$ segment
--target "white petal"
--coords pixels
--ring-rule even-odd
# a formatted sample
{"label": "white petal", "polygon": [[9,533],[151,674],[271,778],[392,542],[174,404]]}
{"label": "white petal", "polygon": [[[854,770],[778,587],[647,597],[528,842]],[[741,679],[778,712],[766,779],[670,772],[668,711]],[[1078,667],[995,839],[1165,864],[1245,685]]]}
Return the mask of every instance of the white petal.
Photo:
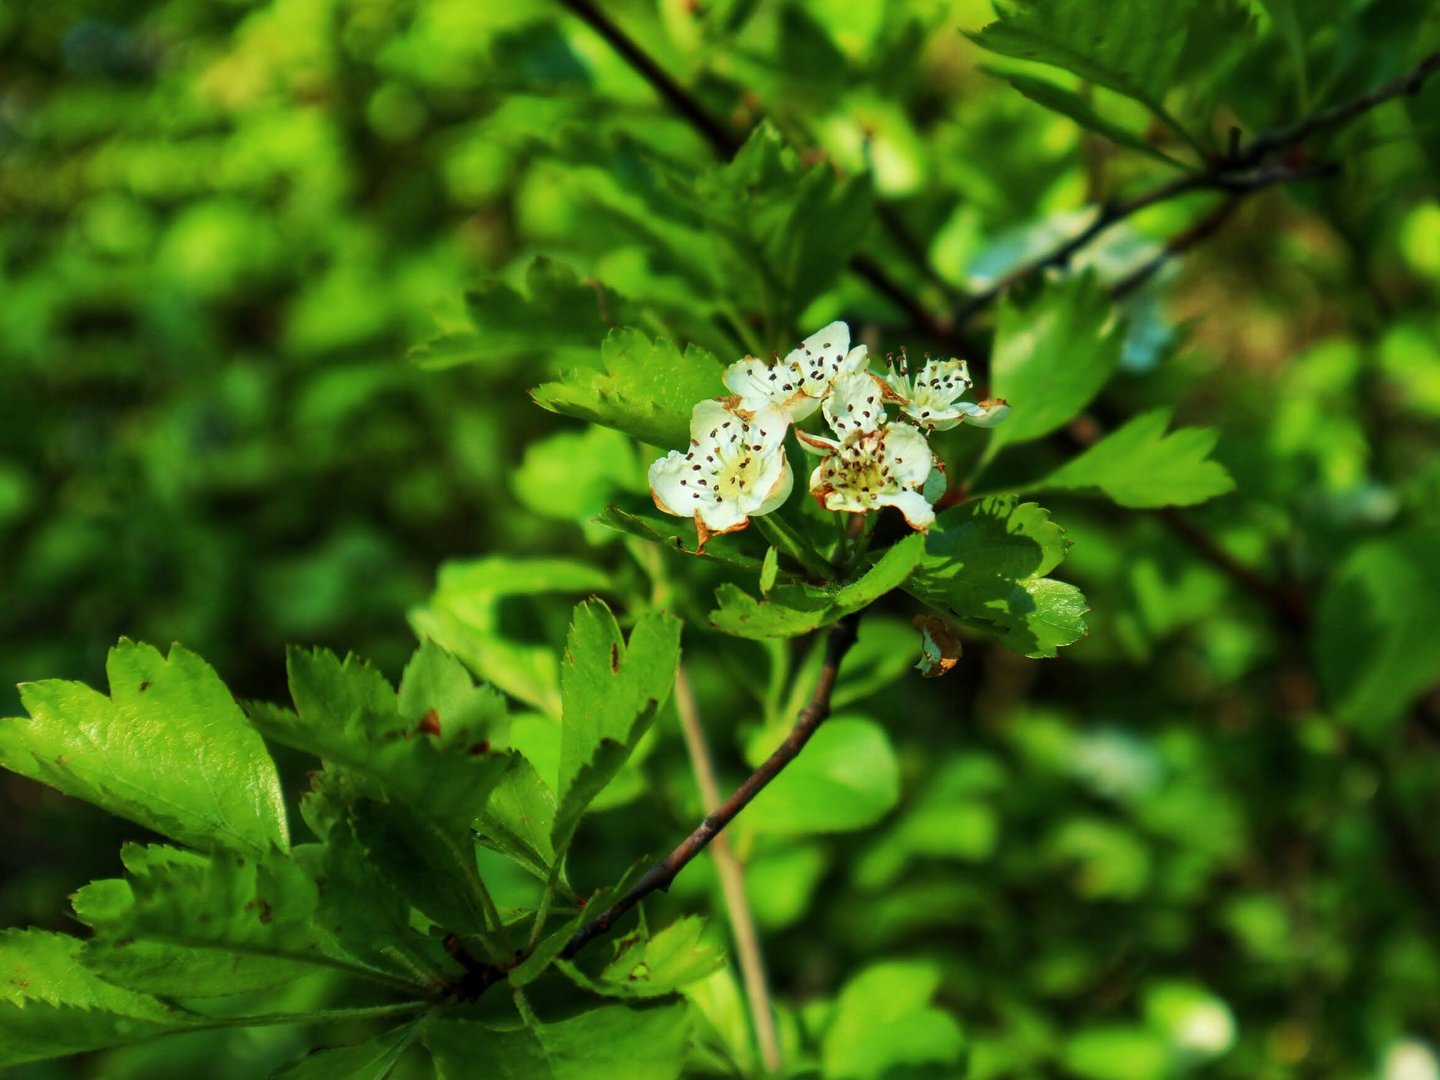
{"label": "white petal", "polygon": [[[689,478],[694,475],[691,462],[681,451],[673,451],[652,463],[648,476],[652,496],[658,508],[671,515],[688,518],[693,516],[699,502],[709,500],[703,499],[704,491],[691,483]],[[701,500],[694,498],[696,494],[702,494]],[[686,481],[685,486],[680,485],[682,480]]]}
{"label": "white petal", "polygon": [[936,520],[933,508],[919,491],[905,491],[900,493],[882,496],[878,501],[882,504],[894,507],[900,510],[907,522],[914,530],[925,530]]}
{"label": "white petal", "polygon": [[999,398],[976,405],[971,403],[958,403],[959,407],[965,414],[965,424],[984,428],[995,427],[1009,415],[1010,405]]}
{"label": "white petal", "polygon": [[785,410],[773,406],[754,411],[750,419],[751,434],[754,444],[762,447],[758,452],[764,454],[774,453],[783,449],[785,437],[790,425],[790,418]]}
{"label": "white petal", "polygon": [[897,484],[905,488],[918,488],[924,483],[931,471],[934,459],[925,436],[918,430],[908,425],[898,424],[885,429],[883,445],[880,452],[885,464],[892,470],[891,475]]}
{"label": "white petal", "polygon": [[[747,357],[727,367],[722,377],[725,386],[740,397],[742,407],[747,411],[755,411],[766,408],[781,408],[790,411],[805,401],[799,372],[787,364],[768,364],[754,357]],[[809,406],[806,415],[814,409]]]}
{"label": "white petal", "polygon": [[766,498],[758,507],[751,511],[752,516],[762,516],[772,512],[780,507],[790,496],[793,490],[794,474],[787,459],[781,454],[782,469],[781,474]]}
{"label": "white petal", "polygon": [[798,429],[796,429],[796,436],[802,448],[812,453],[823,454],[833,453],[839,449],[839,442]]}
{"label": "white petal", "polygon": [[696,514],[712,534],[734,531],[743,527],[748,521],[748,516],[733,499],[702,504],[697,508]]}
{"label": "white petal", "polygon": [[696,444],[696,450],[703,455],[711,453],[724,438],[722,432],[728,430],[724,425],[736,423],[738,419],[734,411],[721,400],[715,399],[707,399],[696,404],[692,410],[690,425],[691,438]]}
{"label": "white petal", "polygon": [[821,398],[807,396],[802,393],[787,408],[788,414],[792,421],[797,423],[811,416],[821,405]]}
{"label": "white petal", "polygon": [[851,349],[840,364],[838,370],[838,374],[865,370],[868,360],[868,349],[866,345],[860,344]]}
{"label": "white petal", "polygon": [[884,396],[884,384],[877,378],[867,372],[856,371],[843,374],[836,378],[831,386],[831,393],[823,406],[824,414],[831,427],[842,439],[854,432],[874,431],[885,423]]}
{"label": "white petal", "polygon": [[836,321],[809,336],[785,357],[784,363],[796,367],[801,377],[800,387],[811,397],[820,398],[824,396],[831,382],[850,349],[850,334],[848,326],[844,322]]}

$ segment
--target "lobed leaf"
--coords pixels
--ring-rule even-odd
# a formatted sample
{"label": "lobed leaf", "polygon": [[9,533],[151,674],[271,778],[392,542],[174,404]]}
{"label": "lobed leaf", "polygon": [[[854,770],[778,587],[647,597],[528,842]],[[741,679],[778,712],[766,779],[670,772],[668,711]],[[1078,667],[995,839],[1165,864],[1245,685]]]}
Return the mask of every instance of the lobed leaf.
{"label": "lobed leaf", "polygon": [[277,771],[263,743],[212,668],[198,656],[175,644],[167,657],[151,646],[122,639],[107,656],[108,697],[78,682],[52,680],[21,684],[21,698],[31,717],[0,720],[0,765],[194,847],[206,849],[217,844],[256,854],[289,847],[286,817]]}
{"label": "lobed leaf", "polygon": [[203,1019],[150,996],[107,983],[77,960],[84,945],[77,937],[38,930],[0,929],[0,1066],[5,1067],[114,1046],[169,1032],[185,1030]]}
{"label": "lobed leaf", "polygon": [[953,613],[966,623],[995,632],[1006,645],[1031,657],[1053,656],[1060,646],[1071,644],[1086,633],[1084,596],[1074,586],[1046,577],[1064,558],[1068,544],[1063,531],[1037,503],[1018,503],[1014,496],[995,496],[943,511],[927,536],[925,554],[906,589],[930,605]]}
{"label": "lobed leaf", "polygon": [[644,925],[614,943],[612,958],[597,976],[589,976],[572,963],[560,960],[557,965],[581,987],[604,996],[634,999],[667,996],[709,975],[725,966],[724,949],[702,941],[706,922],[698,916],[686,916],[652,936]]}
{"label": "lobed leaf", "polygon": [[696,402],[724,394],[720,365],[711,354],[693,345],[685,349],[662,337],[652,341],[641,330],[625,327],[610,332],[601,348],[601,367],[568,370],[559,381],[545,383],[532,390],[533,400],[546,409],[621,430],[646,443],[662,447],[688,446],[690,414]]}
{"label": "lobed leaf", "polygon": [[1036,489],[1097,489],[1122,506],[1137,508],[1195,505],[1233,490],[1235,485],[1225,467],[1208,457],[1218,437],[1214,429],[1189,427],[1166,433],[1171,411],[1161,408],[1138,415],[1030,488]]}

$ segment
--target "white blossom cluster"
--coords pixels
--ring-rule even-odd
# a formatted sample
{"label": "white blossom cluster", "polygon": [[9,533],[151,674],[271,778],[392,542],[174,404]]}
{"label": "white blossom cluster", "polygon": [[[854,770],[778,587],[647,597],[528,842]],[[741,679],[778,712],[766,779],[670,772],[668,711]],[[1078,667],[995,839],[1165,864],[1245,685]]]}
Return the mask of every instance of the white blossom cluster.
{"label": "white blossom cluster", "polygon": [[[934,521],[933,504],[946,490],[941,464],[929,448],[928,433],[965,423],[985,427],[999,423],[1010,410],[1002,399],[974,403],[959,400],[973,384],[964,360],[929,360],[913,379],[904,358],[882,378],[869,371],[866,345],[851,346],[848,325],[836,321],[810,336],[785,357],[769,363],[749,356],[728,367],[722,379],[733,396],[698,402],[691,415],[689,447],[653,462],[648,479],[656,505],[664,512],[695,520],[701,546],[712,535],[742,530],[752,517],[773,512],[790,496],[795,478],[783,446],[788,429],[820,409],[834,437],[795,430],[801,445],[822,457],[810,476],[809,488],[822,506],[831,511],[865,514],[890,505],[899,510],[913,529],[924,530]],[[899,415],[891,417],[886,409],[898,405]]]}

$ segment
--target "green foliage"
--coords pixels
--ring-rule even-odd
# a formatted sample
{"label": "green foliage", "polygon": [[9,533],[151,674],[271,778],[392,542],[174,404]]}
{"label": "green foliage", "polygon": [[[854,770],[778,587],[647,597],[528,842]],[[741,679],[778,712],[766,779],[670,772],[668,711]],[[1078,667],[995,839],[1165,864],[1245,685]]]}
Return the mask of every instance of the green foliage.
{"label": "green foliage", "polygon": [[1012,415],[992,434],[990,448],[992,452],[1006,445],[1032,441],[1058,430],[1087,406],[1113,374],[1121,356],[1124,332],[1104,291],[1094,276],[1084,275],[1047,290],[1026,305],[1005,302],[997,317],[995,349],[992,361],[992,392],[1012,404]]}
{"label": "green foliage", "polygon": [[1207,457],[1219,437],[1213,429],[1185,428],[1165,434],[1171,417],[1162,408],[1137,416],[1035,485],[1043,489],[1098,489],[1119,505],[1134,508],[1194,505],[1234,490],[1234,482],[1223,466]]}
{"label": "green foliage", "polygon": [[216,843],[254,854],[288,846],[288,833],[278,777],[265,748],[216,674],[202,659],[177,645],[167,657],[148,645],[123,641],[110,651],[106,667],[111,692],[109,698],[79,683],[55,680],[24,684],[21,696],[31,719],[7,719],[0,728],[0,763],[11,771],[37,779],[175,839],[201,847]]}
{"label": "green foliage", "polygon": [[533,391],[534,400],[544,408],[617,429],[656,446],[683,445],[688,441],[690,411],[695,402],[720,393],[719,370],[713,356],[695,347],[682,350],[666,339],[650,340],[642,331],[627,329],[613,331],[606,337],[601,352],[602,371],[591,368],[568,371],[561,381],[543,384]]}
{"label": "green foliage", "polygon": [[[1436,723],[1440,366],[1436,108],[1436,20],[1419,0],[1023,1],[989,6],[795,0],[603,5],[601,34],[584,4],[115,0],[103,7],[21,3],[0,13],[0,378],[0,684],[41,676],[0,705],[0,928],[0,977],[0,1066],[20,1079],[298,1076],[1114,1078],[1423,1075],[1437,1067]],[[967,358],[973,394],[1010,403],[932,432],[930,478],[907,487],[920,532],[892,510],[834,514],[809,495],[814,464],[787,434],[790,497],[709,538],[651,501],[652,449],[686,449],[690,413],[741,357],[776,358],[836,319],[882,377],[887,353]],[[721,799],[778,749],[784,766],[710,846],[669,877],[677,846]],[[725,846],[738,863],[770,987],[760,999]],[[830,680],[827,715],[792,761],[791,727]],[[796,426],[807,439],[836,430],[818,408]],[[882,401],[893,434],[921,421]],[[778,1025],[779,1066],[757,1019]]]}
{"label": "green foliage", "polygon": [[1014,497],[993,497],[944,512],[924,542],[924,555],[906,589],[923,600],[952,613],[969,623],[996,631],[1007,645],[1029,656],[1053,656],[1059,646],[1070,644],[1085,634],[1085,601],[1076,588],[1047,576],[1064,560],[1068,544],[1063,531],[1037,503],[1018,503]]}

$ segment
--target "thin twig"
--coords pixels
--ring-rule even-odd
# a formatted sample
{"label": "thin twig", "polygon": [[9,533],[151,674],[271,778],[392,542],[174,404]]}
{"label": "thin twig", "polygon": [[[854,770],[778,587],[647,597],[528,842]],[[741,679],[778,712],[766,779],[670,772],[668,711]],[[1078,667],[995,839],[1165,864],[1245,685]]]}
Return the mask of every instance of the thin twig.
{"label": "thin twig", "polygon": [[[730,159],[743,145],[741,138],[722,123],[672,77],[591,0],[557,0],[560,4],[591,27],[645,79],[670,107],[706,140],[719,159]],[[975,350],[950,320],[936,316],[916,297],[892,278],[878,261],[862,253],[850,258],[850,269],[894,303],[903,313],[948,350],[973,354]],[[904,229],[899,217],[891,208],[882,206],[877,216],[903,253],[915,261],[922,272],[953,294],[954,290],[930,266],[923,251]]]}
{"label": "thin twig", "polygon": [[830,698],[844,657],[855,641],[859,615],[844,617],[832,627],[827,638],[824,663],[813,694],[784,741],[713,813],[708,814],[696,829],[670,853],[658,862],[616,903],[573,935],[560,955],[570,959],[593,939],[605,933],[643,898],[656,891],[666,890],[679,872],[703,850],[799,753],[830,712]]}
{"label": "thin twig", "polygon": [[1440,66],[1440,52],[1429,54],[1406,74],[1374,90],[1284,128],[1259,135],[1249,143],[1236,146],[1203,169],[1167,181],[1128,199],[1104,203],[1088,226],[1048,252],[1012,270],[964,304],[956,315],[959,328],[1014,286],[1051,268],[1065,268],[1073,256],[1111,227],[1148,208],[1192,192],[1210,190],[1243,195],[1275,184],[1322,175],[1334,170],[1332,165],[1313,166],[1265,165],[1266,159],[1295,147],[1321,131],[1341,125],[1396,97],[1415,93]]}
{"label": "thin twig", "polygon": [[[764,959],[755,922],[746,896],[742,864],[723,833],[711,841],[710,850],[722,887],[762,1063],[769,1074],[778,1074],[781,1067],[780,1047],[771,1004]],[[721,799],[713,762],[706,740],[697,702],[683,663],[678,670],[674,690],[677,711],[705,813],[712,814],[720,807]]]}

